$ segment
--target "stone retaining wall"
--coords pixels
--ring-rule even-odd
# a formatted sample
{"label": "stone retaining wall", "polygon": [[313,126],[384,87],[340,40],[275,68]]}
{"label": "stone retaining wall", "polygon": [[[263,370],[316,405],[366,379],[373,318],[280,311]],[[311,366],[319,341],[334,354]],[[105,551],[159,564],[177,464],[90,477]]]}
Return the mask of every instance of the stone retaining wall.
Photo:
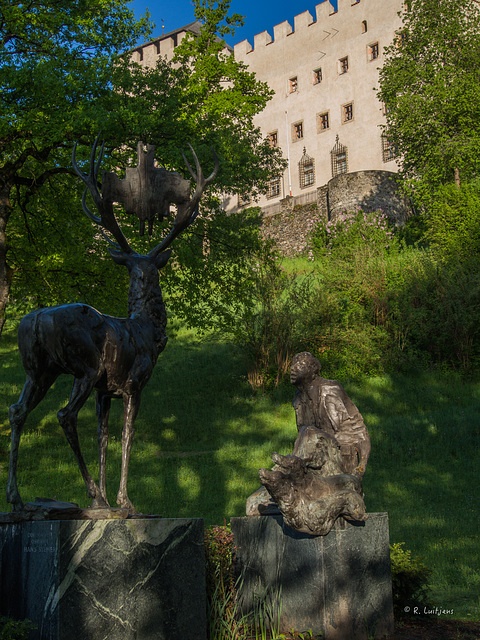
{"label": "stone retaining wall", "polygon": [[305,204],[296,197],[287,197],[274,206],[263,208],[263,222],[262,231],[264,236],[274,241],[281,255],[290,257],[310,251],[310,234],[318,219],[334,220],[345,212],[360,208],[366,211],[382,210],[397,225],[404,224],[410,213],[410,206],[399,190],[396,173],[382,171],[362,171],[340,175],[331,179],[327,184],[303,196],[310,204]]}

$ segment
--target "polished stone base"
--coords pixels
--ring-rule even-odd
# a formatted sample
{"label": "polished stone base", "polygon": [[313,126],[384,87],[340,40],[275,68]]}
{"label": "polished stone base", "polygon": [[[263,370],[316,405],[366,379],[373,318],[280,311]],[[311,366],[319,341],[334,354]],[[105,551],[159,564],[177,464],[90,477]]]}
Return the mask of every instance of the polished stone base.
{"label": "polished stone base", "polygon": [[285,524],[281,516],[269,516],[232,518],[231,524],[236,550],[237,571],[243,578],[240,595],[241,613],[251,612],[255,599],[266,597],[271,606],[279,603],[281,630],[302,632],[309,629],[326,640],[366,640],[372,638],[380,638],[393,631],[393,616],[389,545],[388,517],[386,513],[369,514],[367,522],[353,523],[340,519],[326,536],[313,536],[296,532]]}
{"label": "polished stone base", "polygon": [[0,525],[0,614],[20,619],[29,618],[39,627],[32,637],[39,640],[183,640],[187,638],[206,639],[205,565],[203,537],[203,519],[172,519],[140,518],[127,520],[63,521],[29,522]]}

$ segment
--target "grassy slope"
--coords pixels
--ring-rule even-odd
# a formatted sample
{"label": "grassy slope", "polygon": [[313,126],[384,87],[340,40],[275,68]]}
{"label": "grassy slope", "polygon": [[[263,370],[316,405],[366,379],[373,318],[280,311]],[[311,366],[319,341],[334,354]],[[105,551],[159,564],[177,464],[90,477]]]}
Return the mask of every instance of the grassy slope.
{"label": "grassy slope", "polygon": [[[433,569],[433,604],[453,611],[456,618],[480,620],[480,543],[478,527],[479,502],[477,484],[480,466],[480,384],[445,375],[426,373],[415,378],[386,376],[354,382],[342,381],[366,419],[373,446],[364,486],[368,511],[389,511],[391,541],[403,541]],[[257,469],[269,465],[271,452],[290,453],[296,434],[294,415],[290,404],[294,390],[289,384],[265,396],[250,393],[242,360],[231,346],[216,340],[200,341],[185,331],[169,343],[143,396],[130,469],[129,495],[139,510],[169,517],[200,516],[210,525],[244,513],[245,498],[259,486]],[[43,495],[88,505],[81,475],[54,415],[68,399],[70,380],[59,379],[42,404],[29,417],[21,443],[19,483],[24,501]],[[17,399],[25,378],[19,362],[13,332],[4,334],[0,342],[0,485],[5,488],[8,465],[9,433],[8,406]],[[112,505],[118,488],[121,450],[121,402],[115,402],[112,411],[107,484]],[[79,433],[87,463],[96,474],[96,423],[93,398],[80,413]],[[3,489],[0,495],[0,510],[7,510]],[[324,371],[325,376],[335,377],[335,372]]]}

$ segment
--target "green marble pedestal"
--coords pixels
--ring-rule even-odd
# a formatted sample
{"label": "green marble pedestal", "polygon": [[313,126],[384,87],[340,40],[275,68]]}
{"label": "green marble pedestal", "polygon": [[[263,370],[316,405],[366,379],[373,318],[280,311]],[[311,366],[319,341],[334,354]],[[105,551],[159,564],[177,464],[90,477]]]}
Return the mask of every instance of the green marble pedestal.
{"label": "green marble pedestal", "polygon": [[257,598],[265,598],[272,608],[279,604],[281,632],[295,629],[299,633],[310,629],[315,634],[322,634],[323,640],[368,640],[372,638],[382,638],[393,630],[392,588],[390,566],[388,517],[386,513],[372,513],[366,522],[352,524],[340,518],[326,536],[313,536],[295,531],[285,524],[282,516],[269,516],[232,518],[231,524],[236,550],[237,571],[242,577],[239,598],[239,606],[243,615],[252,612]]}
{"label": "green marble pedestal", "polygon": [[19,619],[29,618],[39,627],[32,637],[39,640],[182,640],[193,637],[197,640],[206,640],[205,565],[203,539],[203,519],[180,519],[140,518],[125,520],[61,520],[0,525],[0,613]]}

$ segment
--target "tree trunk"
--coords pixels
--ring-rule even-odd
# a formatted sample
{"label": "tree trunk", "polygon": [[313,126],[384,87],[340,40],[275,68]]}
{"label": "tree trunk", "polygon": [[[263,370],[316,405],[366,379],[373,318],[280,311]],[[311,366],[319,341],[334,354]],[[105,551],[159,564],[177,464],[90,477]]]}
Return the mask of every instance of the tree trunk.
{"label": "tree trunk", "polygon": [[2,332],[5,321],[5,317],[6,309],[9,297],[10,289],[12,278],[12,271],[8,265],[7,260],[6,231],[8,221],[11,212],[11,208],[9,196],[10,190],[8,186],[0,190],[0,337]]}

